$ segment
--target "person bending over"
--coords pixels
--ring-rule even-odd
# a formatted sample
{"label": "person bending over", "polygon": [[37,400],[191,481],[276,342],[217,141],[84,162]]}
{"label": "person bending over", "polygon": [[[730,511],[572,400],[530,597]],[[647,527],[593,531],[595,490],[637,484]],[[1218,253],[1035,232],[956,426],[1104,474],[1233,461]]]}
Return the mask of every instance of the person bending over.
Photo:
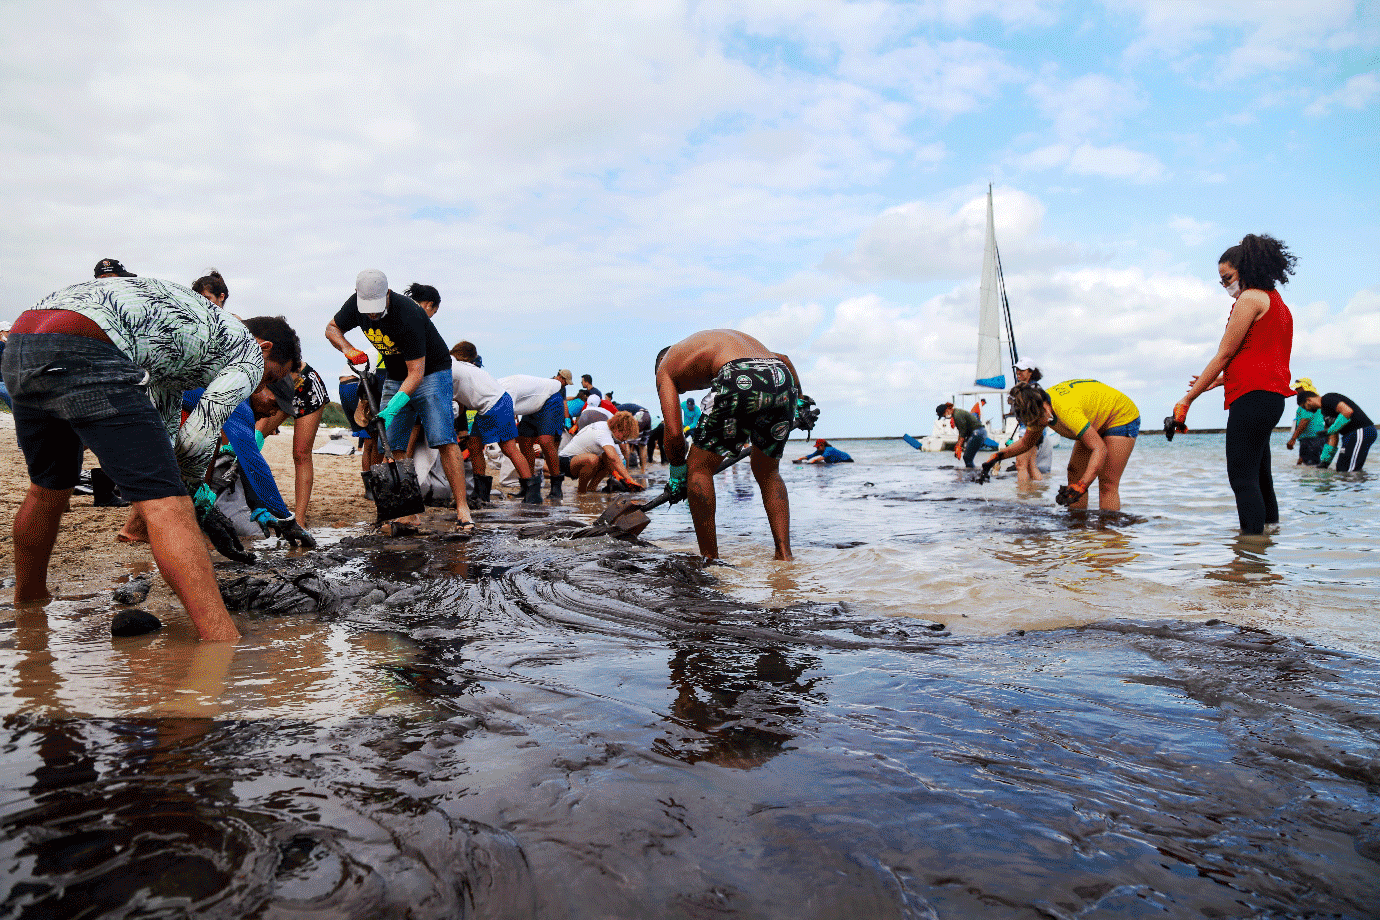
{"label": "person bending over", "polygon": [[475,410],[476,414],[470,427],[469,455],[474,475],[476,496],[480,502],[489,502],[492,486],[492,477],[486,475],[485,445],[496,443],[513,464],[519,478],[523,502],[527,504],[542,504],[540,480],[532,475],[532,468],[517,446],[518,431],[512,397],[490,374],[482,369],[482,361],[474,345],[462,340],[451,349],[450,354],[455,360],[452,369],[455,397],[461,411]]}
{"label": "person bending over", "polygon": [[1071,380],[1056,384],[1045,390],[1037,384],[1017,385],[1011,393],[1013,411],[1026,428],[1026,433],[1015,445],[998,450],[981,466],[986,473],[1007,457],[1017,456],[1037,445],[1040,436],[1047,427],[1075,441],[1067,468],[1068,484],[1060,488],[1055,501],[1074,509],[1086,508],[1087,491],[1094,478],[1099,482],[1099,509],[1120,510],[1119,483],[1136,442],[1140,427],[1139,410],[1128,397],[1111,387],[1094,380]]}
{"label": "person bending over", "polygon": [[[355,365],[367,364],[368,358],[345,338],[345,333],[359,326],[387,364],[388,378],[382,393],[383,409],[378,413],[385,423],[389,447],[397,460],[405,459],[408,441],[414,426],[420,418],[429,445],[438,451],[447,480],[456,499],[457,525],[468,532],[474,526],[466,501],[463,460],[456,438],[452,405],[454,393],[450,354],[429,316],[409,297],[390,291],[383,271],[366,269],[358,274],[355,291],[326,326],[325,337]],[[414,516],[397,522],[405,526],[414,526],[419,520]]]}
{"label": "person bending over", "polygon": [[1321,412],[1327,427],[1324,433],[1329,442],[1321,448],[1319,466],[1327,467],[1335,455],[1337,471],[1358,471],[1362,469],[1377,435],[1374,423],[1355,401],[1338,393],[1317,394],[1311,391],[1302,391],[1297,396],[1298,404],[1307,409]]}
{"label": "person bending over", "polygon": [[[671,466],[669,488],[675,501],[687,496],[700,554],[707,560],[719,559],[715,520],[716,504],[713,477],[722,460],[737,455],[745,443],[751,443],[751,467],[760,489],[778,560],[792,560],[789,532],[789,499],[778,464],[794,424],[800,393],[799,377],[787,356],[771,352],[757,339],[733,329],[704,330],[661,350],[655,362],[655,379],[665,424],[663,451]],[[679,394],[709,388],[713,399],[695,427],[692,446],[687,449]]]}
{"label": "person bending over", "polygon": [[541,448],[550,485],[549,499],[554,501],[562,497],[562,476],[559,463],[558,448],[565,418],[564,405],[565,388],[569,382],[568,372],[563,370],[549,378],[526,375],[510,375],[498,380],[499,385],[512,397],[514,410],[518,417],[518,445],[535,477],[535,447]]}
{"label": "person bending over", "polygon": [[[1286,449],[1293,450],[1297,442],[1299,454],[1296,465],[1319,466],[1322,448],[1327,440],[1325,433],[1327,426],[1320,411],[1316,410],[1309,410],[1298,404],[1296,408],[1295,424],[1290,437],[1286,444]],[[1309,378],[1300,377],[1291,384],[1296,396],[1303,391],[1316,392],[1317,388]]]}
{"label": "person bending over", "polygon": [[625,467],[618,447],[619,443],[637,437],[638,424],[630,413],[619,412],[607,421],[596,421],[580,429],[560,451],[559,466],[561,474],[577,479],[577,492],[582,494],[597,488],[608,475],[635,491],[641,491],[643,486],[633,480]]}
{"label": "person bending over", "polygon": [[[224,605],[198,524],[216,536],[218,549],[246,559],[225,518],[213,509],[215,495],[203,480],[219,443],[220,431],[231,411],[256,389],[288,372],[287,366],[268,357],[273,344],[256,340],[245,325],[188,288],[151,278],[115,277],[75,285],[46,297],[16,321],[3,357],[3,375],[14,399],[16,431],[32,482],[13,523],[17,605],[48,600],[47,574],[62,515],[79,475],[84,444],[148,525],[150,546],[160,571],[186,609],[202,640],[229,641],[240,636]],[[182,423],[182,392],[204,386],[203,397]]]}

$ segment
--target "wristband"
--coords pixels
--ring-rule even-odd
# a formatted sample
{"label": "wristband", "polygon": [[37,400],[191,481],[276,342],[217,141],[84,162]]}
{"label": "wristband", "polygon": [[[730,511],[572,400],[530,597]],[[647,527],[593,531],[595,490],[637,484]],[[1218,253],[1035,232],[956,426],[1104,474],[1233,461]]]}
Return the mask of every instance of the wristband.
{"label": "wristband", "polygon": [[263,433],[256,429],[254,433],[257,447],[261,452],[266,439]]}

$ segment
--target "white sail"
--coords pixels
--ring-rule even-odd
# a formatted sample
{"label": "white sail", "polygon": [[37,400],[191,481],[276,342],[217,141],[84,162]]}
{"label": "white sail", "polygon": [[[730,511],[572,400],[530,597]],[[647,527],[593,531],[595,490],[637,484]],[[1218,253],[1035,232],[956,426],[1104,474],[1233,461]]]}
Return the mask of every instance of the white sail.
{"label": "white sail", "polygon": [[975,385],[1003,390],[1006,386],[1001,350],[1002,288],[994,227],[992,194],[990,186],[987,201],[986,239],[982,270],[978,346]]}

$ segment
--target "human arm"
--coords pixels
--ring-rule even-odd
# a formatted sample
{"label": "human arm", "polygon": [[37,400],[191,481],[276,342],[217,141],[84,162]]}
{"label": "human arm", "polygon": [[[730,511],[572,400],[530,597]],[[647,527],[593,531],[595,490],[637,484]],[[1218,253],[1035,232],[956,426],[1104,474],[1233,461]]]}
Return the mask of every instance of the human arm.
{"label": "human arm", "polygon": [[1037,446],[1045,425],[1028,426],[1024,435],[1012,444],[998,450],[982,465],[983,471],[989,471],[1002,461],[1010,457],[1016,457]]}
{"label": "human arm", "polygon": [[367,363],[368,359],[365,353],[353,347],[345,337],[344,331],[338,326],[334,318],[326,325],[325,336],[331,344],[345,355],[351,364],[360,365]]}
{"label": "human arm", "polygon": [[616,445],[606,445],[601,446],[602,451],[610,470],[610,475],[615,479],[640,491],[643,487],[632,479],[623,462],[620,451]]}
{"label": "human arm", "polygon": [[390,425],[395,415],[410,402],[412,395],[416,392],[424,377],[426,360],[424,356],[420,358],[410,359],[405,362],[407,373],[398,390],[391,398],[388,404],[380,410],[378,417],[384,421],[385,426]]}
{"label": "human arm", "polygon": [[1253,289],[1243,292],[1234,304],[1225,330],[1216,353],[1201,373],[1194,378],[1188,391],[1175,406],[1175,419],[1180,422],[1185,421],[1188,408],[1198,396],[1222,384],[1225,368],[1240,349],[1252,325],[1267,312],[1270,306],[1269,296],[1265,292]]}
{"label": "human arm", "polygon": [[1338,400],[1336,404],[1337,415],[1332,422],[1327,428],[1325,433],[1330,437],[1335,435],[1351,421],[1354,410],[1345,401]]}

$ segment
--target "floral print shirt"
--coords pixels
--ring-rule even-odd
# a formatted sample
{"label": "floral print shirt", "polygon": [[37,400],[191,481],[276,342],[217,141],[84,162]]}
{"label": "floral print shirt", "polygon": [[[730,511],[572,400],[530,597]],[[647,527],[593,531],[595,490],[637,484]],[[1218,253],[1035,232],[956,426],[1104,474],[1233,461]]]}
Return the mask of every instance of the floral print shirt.
{"label": "floral print shirt", "polygon": [[[47,296],[31,309],[63,309],[78,313],[94,321],[132,362],[146,371],[147,389],[173,443],[184,481],[193,486],[201,481],[218,445],[220,430],[232,411],[260,385],[264,375],[264,356],[255,338],[237,318],[186,287],[154,278],[106,278],[77,284]],[[206,390],[184,424],[181,420],[183,391],[202,387]]]}

